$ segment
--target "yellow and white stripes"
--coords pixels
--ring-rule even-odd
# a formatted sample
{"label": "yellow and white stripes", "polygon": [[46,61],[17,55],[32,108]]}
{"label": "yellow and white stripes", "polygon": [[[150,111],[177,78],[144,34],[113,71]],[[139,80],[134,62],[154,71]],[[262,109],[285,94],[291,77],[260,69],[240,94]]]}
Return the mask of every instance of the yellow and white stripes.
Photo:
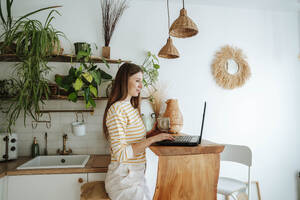
{"label": "yellow and white stripes", "polygon": [[145,140],[146,132],[144,125],[139,113],[138,109],[133,108],[130,102],[126,101],[118,101],[111,106],[108,111],[106,121],[106,125],[108,130],[111,148],[111,162],[132,163],[145,163],[145,152],[134,155],[131,144],[139,142]]}

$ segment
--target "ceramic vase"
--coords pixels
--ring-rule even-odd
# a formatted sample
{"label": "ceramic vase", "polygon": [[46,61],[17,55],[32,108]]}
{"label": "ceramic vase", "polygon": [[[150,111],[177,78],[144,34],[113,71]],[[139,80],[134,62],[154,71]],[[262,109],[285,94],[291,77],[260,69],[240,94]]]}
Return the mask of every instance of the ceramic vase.
{"label": "ceramic vase", "polygon": [[176,99],[168,99],[166,102],[167,105],[166,110],[163,116],[164,117],[168,117],[170,120],[170,128],[169,132],[174,133],[178,133],[182,130],[183,124],[183,117],[181,112],[179,108],[178,100]]}

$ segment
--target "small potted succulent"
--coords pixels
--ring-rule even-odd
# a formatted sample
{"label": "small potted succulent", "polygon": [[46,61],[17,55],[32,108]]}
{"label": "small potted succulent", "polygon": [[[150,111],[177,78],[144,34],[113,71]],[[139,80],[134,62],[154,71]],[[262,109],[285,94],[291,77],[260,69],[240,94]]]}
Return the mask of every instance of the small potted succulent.
{"label": "small potted succulent", "polygon": [[[93,98],[98,97],[98,87],[103,80],[111,80],[112,76],[99,68],[92,62],[90,58],[91,54],[91,50],[90,48],[86,51],[79,51],[77,54],[76,59],[80,61],[80,65],[78,69],[72,66],[69,70],[68,75],[64,76],[56,75],[55,78],[55,82],[62,88],[67,92],[68,99],[73,102],[77,102],[79,96],[83,96],[86,104],[86,108],[93,107],[97,107]],[[107,68],[110,66],[105,62],[104,62]]]}

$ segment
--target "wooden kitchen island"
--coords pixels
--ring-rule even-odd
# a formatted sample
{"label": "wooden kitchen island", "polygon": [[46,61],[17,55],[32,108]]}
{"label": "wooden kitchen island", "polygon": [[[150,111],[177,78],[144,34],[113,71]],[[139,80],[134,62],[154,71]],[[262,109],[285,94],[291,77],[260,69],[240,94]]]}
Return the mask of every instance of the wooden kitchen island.
{"label": "wooden kitchen island", "polygon": [[203,140],[201,145],[193,147],[167,146],[151,146],[147,151],[147,159],[146,180],[152,196],[154,200],[217,200],[217,187],[220,165],[220,154],[223,150],[225,146]]}

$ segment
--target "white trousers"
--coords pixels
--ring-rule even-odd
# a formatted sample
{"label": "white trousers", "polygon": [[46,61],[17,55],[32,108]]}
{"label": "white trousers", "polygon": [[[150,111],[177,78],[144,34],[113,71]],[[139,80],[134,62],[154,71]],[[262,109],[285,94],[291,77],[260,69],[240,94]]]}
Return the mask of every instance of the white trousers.
{"label": "white trousers", "polygon": [[111,200],[151,200],[149,189],[147,187],[145,179],[145,164],[124,164],[117,162],[113,162],[109,164],[108,169],[106,176],[105,183],[105,188]]}

